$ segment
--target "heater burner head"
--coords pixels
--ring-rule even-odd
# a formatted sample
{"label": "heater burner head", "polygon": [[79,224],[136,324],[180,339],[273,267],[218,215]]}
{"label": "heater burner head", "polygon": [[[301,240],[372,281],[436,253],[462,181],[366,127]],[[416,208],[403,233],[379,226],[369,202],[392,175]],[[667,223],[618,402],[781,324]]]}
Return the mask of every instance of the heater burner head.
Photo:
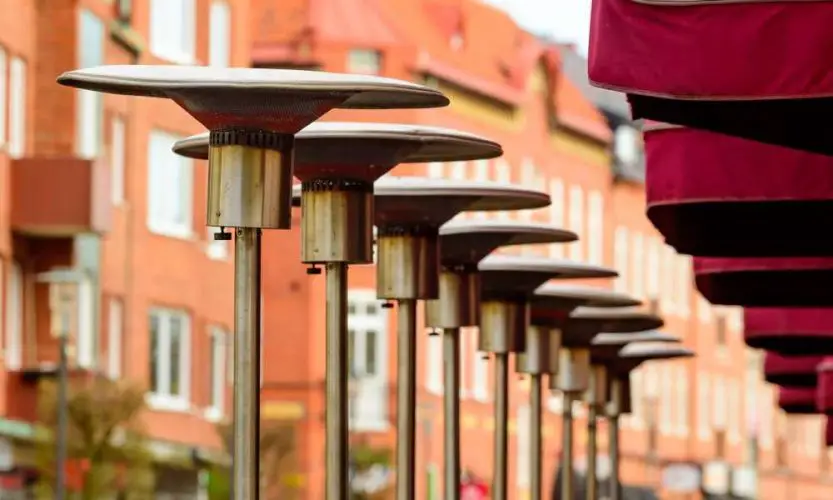
{"label": "heater burner head", "polygon": [[509,246],[542,244],[565,243],[576,241],[579,237],[573,232],[550,225],[507,221],[452,221],[440,227],[441,258],[442,264],[446,266],[474,265],[499,248]]}
{"label": "heater burner head", "polygon": [[618,275],[614,270],[599,266],[557,259],[527,256],[491,255],[481,261],[479,265],[484,297],[524,297],[529,300],[538,288],[547,281],[553,279],[585,279],[612,278]]}
{"label": "heater burner head", "polygon": [[421,85],[393,79],[369,76],[308,71],[253,68],[221,68],[201,66],[127,65],[114,65],[73,70],[60,75],[57,83],[81,89],[116,94],[150,97],[170,98],[175,101],[209,130],[228,129],[262,130],[282,134],[294,134],[333,108],[372,109],[429,108],[448,106],[449,100],[436,90]]}

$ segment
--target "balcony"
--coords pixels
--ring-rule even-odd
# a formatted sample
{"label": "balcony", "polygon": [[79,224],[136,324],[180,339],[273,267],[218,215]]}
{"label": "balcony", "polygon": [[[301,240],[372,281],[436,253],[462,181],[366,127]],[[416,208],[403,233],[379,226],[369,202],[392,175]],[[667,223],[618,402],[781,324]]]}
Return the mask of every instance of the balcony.
{"label": "balcony", "polygon": [[73,157],[29,157],[11,161],[11,226],[13,231],[26,236],[40,238],[58,238],[71,237],[83,233],[106,233],[110,227],[109,173],[104,162]]}

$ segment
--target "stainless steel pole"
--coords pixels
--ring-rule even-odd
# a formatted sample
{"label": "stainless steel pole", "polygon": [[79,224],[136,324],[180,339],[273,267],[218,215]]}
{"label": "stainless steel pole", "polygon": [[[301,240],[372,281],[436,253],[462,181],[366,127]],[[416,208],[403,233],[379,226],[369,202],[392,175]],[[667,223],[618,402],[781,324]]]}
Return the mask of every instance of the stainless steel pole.
{"label": "stainless steel pole", "polygon": [[595,404],[590,404],[588,410],[588,419],[587,424],[588,428],[587,439],[587,464],[586,487],[586,500],[596,500],[597,496],[597,472],[596,468],[597,452],[597,409]]}
{"label": "stainless steel pole", "polygon": [[609,417],[610,438],[610,452],[609,450],[611,467],[610,476],[610,491],[609,496],[610,500],[620,500],[621,496],[620,471],[619,438],[619,415]]}
{"label": "stainless steel pole", "polygon": [[444,462],[445,466],[444,475],[444,499],[449,500],[457,500],[460,496],[460,485],[461,467],[459,446],[460,438],[460,402],[459,398],[460,386],[460,368],[459,364],[460,354],[459,342],[460,328],[445,328],[443,332],[444,388]]}
{"label": "stainless steel pole", "polygon": [[561,500],[574,500],[573,469],[573,421],[572,408],[573,398],[572,394],[564,392],[563,397],[562,420],[563,430],[562,469],[562,477]]}
{"label": "stainless steel pole", "polygon": [[348,382],[349,376],[347,334],[347,263],[326,263],[326,406],[325,410],[326,428],[326,500],[346,500],[349,495],[348,463],[349,458]]}
{"label": "stainless steel pole", "polygon": [[66,496],[66,471],[67,449],[68,419],[68,381],[67,332],[61,332],[59,339],[59,351],[57,409],[57,426],[55,438],[56,453],[55,462],[56,471],[55,480],[55,500],[64,500]]}
{"label": "stainless steel pole", "polygon": [[539,373],[531,375],[530,390],[530,436],[531,444],[530,448],[531,456],[531,485],[531,500],[541,500],[542,496],[543,483],[542,476],[542,403],[542,377]]}
{"label": "stainless steel pole", "polygon": [[508,353],[494,353],[495,366],[495,391],[494,414],[495,422],[494,443],[493,500],[507,500],[508,490],[508,416]]}
{"label": "stainless steel pole", "polygon": [[397,334],[398,367],[397,386],[397,425],[396,496],[397,500],[414,500],[415,492],[416,404],[416,299],[400,299],[398,303],[397,319],[398,323]]}
{"label": "stainless steel pole", "polygon": [[260,374],[260,352],[261,230],[257,228],[238,228],[236,232],[235,253],[235,282],[234,389],[233,484],[233,499],[238,500],[259,500],[259,485],[260,481],[259,466]]}

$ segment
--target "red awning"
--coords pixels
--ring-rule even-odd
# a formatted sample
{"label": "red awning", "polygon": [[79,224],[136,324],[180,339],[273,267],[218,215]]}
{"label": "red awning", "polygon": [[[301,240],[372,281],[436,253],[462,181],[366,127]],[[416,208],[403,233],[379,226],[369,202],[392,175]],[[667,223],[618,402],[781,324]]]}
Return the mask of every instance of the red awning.
{"label": "red awning", "polygon": [[[816,394],[817,409],[821,412],[827,415],[833,415],[833,357],[828,357],[817,367],[818,375],[818,384]],[[827,445],[833,444],[833,430],[831,430],[831,420],[828,420],[826,437],[827,436]]]}
{"label": "red awning", "polygon": [[669,244],[680,253],[701,256],[748,257],[833,256],[833,220],[817,214],[833,211],[833,158],[695,129],[647,122],[645,127],[647,215]]}
{"label": "red awning", "polygon": [[814,414],[818,413],[816,405],[816,387],[808,388],[795,388],[779,387],[778,400],[778,406],[788,414]]}
{"label": "red awning", "polygon": [[825,308],[744,308],[744,335],[746,344],[753,348],[767,350],[787,356],[806,356],[820,354],[833,354],[833,309]]}
{"label": "red awning", "polygon": [[766,352],[764,360],[764,378],[766,382],[784,387],[805,388],[815,388],[817,384],[817,373],[816,368],[823,360],[824,356],[811,356],[785,357],[779,354],[772,352]]}
{"label": "red awning", "polygon": [[723,3],[702,1],[681,6],[650,5],[629,0],[593,0],[588,71],[594,85],[628,93],[634,117],[684,125],[827,154],[833,154],[833,142],[829,141],[830,116],[833,111],[833,72],[829,71],[833,49],[833,1],[756,2]]}
{"label": "red awning", "polygon": [[721,258],[695,257],[693,261],[696,287],[711,304],[754,307],[833,307],[833,296],[830,292],[830,285],[833,281],[833,258]]}

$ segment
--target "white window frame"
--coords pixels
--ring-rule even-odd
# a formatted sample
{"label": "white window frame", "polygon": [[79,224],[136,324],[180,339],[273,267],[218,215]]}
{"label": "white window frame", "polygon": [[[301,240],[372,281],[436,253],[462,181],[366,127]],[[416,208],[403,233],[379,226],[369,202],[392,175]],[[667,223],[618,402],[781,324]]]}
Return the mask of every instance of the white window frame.
{"label": "white window frame", "polygon": [[125,176],[126,154],[126,127],[124,119],[120,116],[113,116],[111,123],[111,141],[110,154],[111,176],[111,200],[114,206],[120,206],[125,200]]}
{"label": "white window frame", "polygon": [[425,387],[428,392],[435,395],[442,395],[444,389],[442,368],[443,368],[442,334],[430,335],[427,330],[425,336],[426,342]]}
{"label": "white window frame", "polygon": [[690,314],[691,293],[693,288],[692,279],[692,263],[691,256],[679,255],[677,261],[677,271],[678,279],[676,285],[679,293],[678,310],[679,315],[684,318],[688,318]]}
{"label": "white window frame", "polygon": [[630,244],[628,228],[624,226],[617,226],[614,232],[614,265],[619,274],[614,283],[614,289],[619,292],[626,292],[629,290],[630,268],[629,254]]}
{"label": "white window frame", "polygon": [[119,379],[122,375],[123,349],[124,312],[123,303],[120,299],[111,298],[108,303],[108,365],[107,369],[110,379]]}
{"label": "white window frame", "polygon": [[604,251],[605,220],[604,219],[604,199],[602,194],[597,190],[591,190],[588,194],[588,213],[587,252],[588,262],[597,265],[603,265],[605,260]]}
{"label": "white window frame", "polygon": [[672,364],[665,362],[656,367],[659,372],[659,381],[660,389],[659,408],[660,412],[659,419],[659,428],[661,433],[666,434],[676,433],[676,428],[674,416],[675,399],[674,390],[674,378],[675,370]]}
{"label": "white window frame", "polygon": [[215,325],[209,332],[210,357],[209,370],[210,378],[209,405],[206,411],[206,417],[210,420],[218,421],[222,419],[225,413],[227,383],[228,347],[231,336],[228,331]]}
{"label": "white window frame", "polygon": [[426,173],[428,177],[433,178],[445,178],[445,164],[442,162],[429,162],[426,168],[427,172]]}
{"label": "white window frame", "polygon": [[668,245],[662,245],[661,249],[662,257],[662,266],[661,285],[662,307],[664,312],[671,314],[677,312],[677,305],[675,287],[675,280],[676,274],[675,269],[676,251]]}
{"label": "white window frame", "polygon": [[712,416],[710,386],[710,379],[707,372],[698,371],[697,378],[697,426],[699,439],[704,440],[710,439],[712,428]]}
{"label": "white window frame", "polygon": [[10,74],[9,83],[9,97],[10,101],[9,110],[9,143],[8,148],[9,156],[13,158],[21,158],[26,152],[27,112],[27,62],[18,57],[12,57],[9,70]]}
{"label": "white window frame", "polygon": [[[499,158],[494,161],[495,183],[511,184],[511,166],[505,158]],[[497,215],[498,218],[502,220],[507,220],[511,219],[511,214],[507,211],[500,211]]]}
{"label": "white window frame", "polygon": [[377,75],[381,74],[382,68],[382,54],[379,50],[362,48],[363,49],[350,49],[348,52],[346,66],[347,72],[351,73],[369,75]]}
{"label": "white window frame", "polygon": [[711,401],[712,403],[712,425],[713,429],[727,431],[730,424],[729,421],[727,398],[729,397],[725,378],[720,375],[716,374],[712,376],[713,382],[713,388]]}
{"label": "white window frame", "polygon": [[576,233],[579,237],[578,241],[567,244],[569,258],[576,261],[582,261],[584,256],[582,239],[585,237],[584,224],[584,194],[581,186],[575,184],[570,186],[568,194],[569,206],[568,217],[569,229]]}
{"label": "white window frame", "polygon": [[661,290],[660,283],[660,266],[661,268],[660,253],[661,243],[658,238],[654,237],[646,238],[648,247],[647,252],[647,296],[651,299],[659,299]]}
{"label": "white window frame", "polygon": [[[78,89],[76,93],[76,154],[82,158],[93,159],[100,155],[104,141],[104,102],[102,93]],[[78,66],[82,68],[100,66],[104,64],[105,37],[105,26],[101,19],[90,11],[82,8],[78,12],[78,45],[77,52],[79,56]]]}
{"label": "white window frame", "polygon": [[23,269],[17,262],[11,261],[6,278],[5,311],[5,365],[8,370],[15,371],[22,369],[23,327],[24,302],[23,302],[25,283]]}
{"label": "white window frame", "polygon": [[[160,390],[156,393],[151,387],[147,398],[149,405],[156,410],[187,411],[190,407],[191,359],[191,318],[186,311],[157,307],[152,307],[148,313],[148,332],[149,348],[151,345],[150,318],[157,315],[159,326],[159,353],[156,360],[159,373],[156,374]],[[179,376],[181,389],[180,394],[172,394],[170,386],[170,352],[171,348],[170,327],[172,318],[180,319],[182,328],[180,332],[179,361]],[[148,377],[150,381],[150,372]]]}
{"label": "white window frame", "polygon": [[[364,431],[374,431],[387,429],[389,425],[388,416],[388,344],[389,330],[387,310],[383,308],[376,295],[375,290],[363,289],[349,289],[348,294],[348,307],[356,311],[348,314],[348,329],[353,332],[352,337],[354,343],[351,372],[357,393],[351,404],[355,405],[350,412],[350,424],[353,429]],[[375,333],[375,373],[367,373],[367,334],[370,330]],[[371,305],[375,307],[374,313],[368,313],[366,308]]]}
{"label": "white window frame", "polygon": [[640,156],[639,139],[639,133],[637,129],[630,125],[621,125],[614,131],[614,154],[617,160],[624,164],[632,165],[638,161]]}
{"label": "white window frame", "polygon": [[[75,364],[80,368],[94,370],[97,357],[97,346],[94,328],[94,296],[95,292],[93,284],[89,277],[82,271],[74,269],[54,269],[37,275],[37,282],[48,284],[50,296],[50,329],[54,335],[67,335],[69,342],[75,346]],[[61,302],[54,301],[61,297]]]}
{"label": "white window frame", "polygon": [[230,241],[226,240],[218,240],[214,239],[214,235],[220,232],[220,227],[207,226],[207,233],[206,254],[209,259],[219,261],[228,261],[230,254]]}
{"label": "white window frame", "polygon": [[[196,9],[195,0],[150,0],[149,12],[150,20],[149,48],[152,54],[159,58],[173,63],[186,65],[196,63]],[[180,40],[171,40],[176,36]]]}
{"label": "white window frame", "polygon": [[231,64],[232,34],[232,11],[229,3],[225,0],[213,0],[210,9],[209,57],[209,65],[213,67],[229,67]]}
{"label": "white window frame", "polygon": [[[563,180],[559,178],[554,178],[549,180],[549,192],[551,199],[551,204],[549,207],[549,223],[556,227],[563,228],[565,223],[565,188]],[[557,259],[564,258],[565,252],[565,243],[554,243],[549,245],[549,257]]]}
{"label": "white window frame", "polygon": [[646,275],[644,266],[645,262],[644,241],[644,237],[642,233],[638,232],[633,232],[631,236],[631,293],[636,297],[641,298],[645,297],[645,279]]}
{"label": "white window frame", "polygon": [[531,436],[529,423],[531,410],[528,404],[520,404],[516,411],[516,441],[517,445],[516,450],[516,485],[519,490],[529,490],[531,483],[531,458],[530,454],[531,442]]}
{"label": "white window frame", "polygon": [[[151,130],[148,141],[148,161],[147,220],[148,227],[151,232],[165,236],[188,239],[193,236],[193,161],[175,154],[171,150],[172,145],[182,138],[159,130]],[[178,216],[172,216],[171,212],[180,212],[182,220],[175,220]],[[174,206],[175,202],[180,206]]]}
{"label": "white window frame", "polygon": [[6,49],[0,46],[0,146],[5,145],[7,138],[7,119],[8,97],[7,98],[9,72],[8,67],[8,55]]}
{"label": "white window frame", "polygon": [[631,400],[631,407],[632,411],[627,421],[630,427],[637,429],[644,429],[646,424],[645,397],[645,368],[638,368],[630,372]]}
{"label": "white window frame", "polygon": [[677,381],[674,393],[677,399],[676,415],[677,419],[677,423],[676,428],[678,437],[684,437],[688,435],[689,427],[689,405],[690,399],[689,386],[688,367],[684,364],[678,364],[676,367]]}
{"label": "white window frame", "polygon": [[[473,161],[474,168],[473,179],[477,182],[485,182],[489,181],[489,161],[484,159],[482,159]],[[472,217],[476,219],[484,220],[488,219],[490,215],[489,212],[483,211],[472,212]]]}
{"label": "white window frame", "polygon": [[472,370],[471,393],[473,399],[479,402],[489,402],[489,361],[486,357],[486,353],[480,352],[477,348],[477,339],[479,336],[479,330],[472,327],[467,335],[474,346],[472,350]]}

